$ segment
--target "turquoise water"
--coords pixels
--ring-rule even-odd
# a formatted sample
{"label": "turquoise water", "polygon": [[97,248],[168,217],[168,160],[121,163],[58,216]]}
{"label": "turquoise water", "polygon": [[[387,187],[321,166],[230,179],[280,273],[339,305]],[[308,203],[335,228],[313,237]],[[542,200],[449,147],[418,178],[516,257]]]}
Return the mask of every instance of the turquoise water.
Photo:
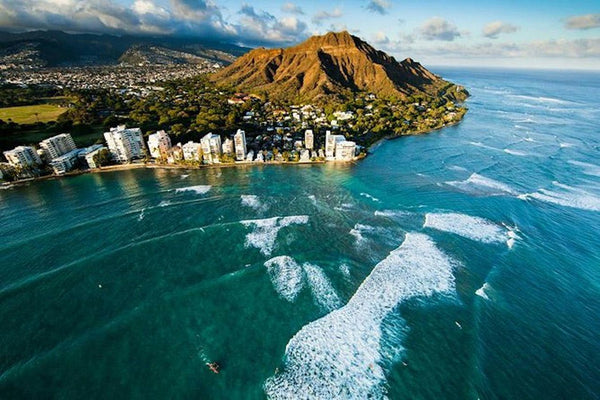
{"label": "turquoise water", "polygon": [[[437,72],[470,89],[469,112],[462,124],[427,135],[384,142],[358,165],[339,165],[190,170],[133,170],[46,181],[0,191],[0,322],[0,398],[221,399],[302,398],[481,399],[597,399],[600,395],[600,183],[599,74],[450,69]],[[215,376],[204,364],[217,361],[222,372]]]}

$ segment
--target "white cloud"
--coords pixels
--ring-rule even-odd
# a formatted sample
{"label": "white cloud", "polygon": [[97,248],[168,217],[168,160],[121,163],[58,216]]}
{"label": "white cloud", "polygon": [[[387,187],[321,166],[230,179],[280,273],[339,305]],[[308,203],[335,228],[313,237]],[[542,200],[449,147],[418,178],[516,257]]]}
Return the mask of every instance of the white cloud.
{"label": "white cloud", "polygon": [[280,8],[283,12],[295,14],[300,15],[304,15],[304,11],[297,5],[293,3],[289,2],[287,2]]}
{"label": "white cloud", "polygon": [[373,43],[378,45],[382,45],[389,44],[390,42],[390,40],[386,34],[382,31],[378,31],[375,35],[373,39]]}
{"label": "white cloud", "polygon": [[306,24],[295,18],[285,18],[279,19],[270,14],[247,5],[243,5],[236,18],[225,19],[219,6],[211,0],[170,0],[168,4],[157,0],[136,0],[127,6],[113,0],[0,0],[0,30],[16,31],[37,30],[62,30],[72,32],[144,35],[179,35],[234,42],[250,45],[282,45],[294,43],[306,37]]}
{"label": "white cloud", "polygon": [[366,7],[369,11],[383,15],[387,14],[392,5],[390,1],[386,0],[370,0]]}
{"label": "white cloud", "polygon": [[452,41],[456,38],[461,36],[461,33],[455,25],[439,17],[434,17],[424,22],[419,31],[422,37],[427,40],[433,40]]}
{"label": "white cloud", "polygon": [[491,22],[484,26],[483,31],[484,36],[492,39],[496,39],[500,34],[505,33],[512,33],[516,32],[519,28],[514,25],[500,21]]}
{"label": "white cloud", "polygon": [[588,15],[574,16],[567,19],[565,24],[565,28],[570,29],[585,30],[600,27],[600,14],[586,14]]}
{"label": "white cloud", "polygon": [[339,8],[335,8],[333,11],[329,11],[323,10],[316,13],[314,15],[312,19],[312,22],[317,25],[320,25],[323,21],[328,19],[339,18],[343,16],[343,12]]}

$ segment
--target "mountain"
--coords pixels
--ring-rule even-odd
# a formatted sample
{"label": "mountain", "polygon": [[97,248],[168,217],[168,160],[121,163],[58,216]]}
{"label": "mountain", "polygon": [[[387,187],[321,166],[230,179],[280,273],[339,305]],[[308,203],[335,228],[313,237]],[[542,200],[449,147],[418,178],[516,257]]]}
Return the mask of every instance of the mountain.
{"label": "mountain", "polygon": [[314,36],[294,47],[274,49],[257,48],[238,58],[234,63],[213,75],[212,79],[220,85],[233,87],[241,91],[268,94],[270,98],[286,99],[291,101],[300,100],[314,100],[324,96],[328,98],[342,96],[351,92],[370,92],[382,97],[398,97],[403,98],[416,94],[443,96],[462,101],[468,95],[465,90],[446,81],[429,71],[420,64],[409,58],[399,62],[385,53],[374,48],[359,38],[345,31],[337,33],[331,32],[321,36]]}
{"label": "mountain", "polygon": [[[162,63],[198,62],[198,57],[204,61],[219,62],[228,65],[238,56],[246,53],[249,49],[225,43],[187,38],[122,36],[85,34],[70,34],[59,31],[32,31],[34,32],[16,33],[0,32],[0,64],[6,65],[10,64],[35,67],[44,66],[51,67],[93,65],[111,65],[132,60],[136,64],[146,59],[157,59]],[[132,56],[137,54],[137,58]]]}

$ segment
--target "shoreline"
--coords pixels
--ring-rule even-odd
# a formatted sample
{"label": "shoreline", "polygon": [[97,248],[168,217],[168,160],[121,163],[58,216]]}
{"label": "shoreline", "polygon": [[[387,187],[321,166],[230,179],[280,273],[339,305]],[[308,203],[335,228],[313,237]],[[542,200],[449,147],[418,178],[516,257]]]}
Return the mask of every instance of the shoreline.
{"label": "shoreline", "polygon": [[4,182],[0,184],[0,189],[6,189],[17,186],[23,186],[29,183],[33,182],[57,179],[82,175],[139,169],[143,168],[148,169],[198,170],[208,168],[234,168],[278,165],[285,166],[339,164],[355,164],[364,159],[374,150],[384,142],[389,140],[393,140],[404,137],[424,135],[450,127],[458,125],[463,120],[464,116],[459,120],[441,127],[425,131],[418,131],[403,135],[386,135],[374,142],[366,149],[367,153],[357,156],[353,160],[343,161],[329,161],[325,160],[321,161],[271,161],[259,163],[255,162],[224,163],[205,165],[160,164],[142,162],[138,163],[119,164],[92,169],[71,171],[61,175],[49,175],[24,179],[11,182]]}

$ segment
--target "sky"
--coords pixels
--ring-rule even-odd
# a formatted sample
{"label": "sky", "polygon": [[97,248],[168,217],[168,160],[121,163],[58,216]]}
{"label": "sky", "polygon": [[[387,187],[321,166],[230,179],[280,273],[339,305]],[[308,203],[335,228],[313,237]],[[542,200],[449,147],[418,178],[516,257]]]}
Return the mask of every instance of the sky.
{"label": "sky", "polygon": [[315,34],[346,30],[399,59],[410,57],[428,66],[486,66],[528,68],[600,69],[600,0],[518,0],[492,1],[456,0],[452,2],[433,0],[414,1],[400,0],[308,1],[162,0],[0,0],[0,30],[15,32],[43,29],[53,29],[71,32],[180,36],[227,41],[250,47],[283,47],[296,44]]}

